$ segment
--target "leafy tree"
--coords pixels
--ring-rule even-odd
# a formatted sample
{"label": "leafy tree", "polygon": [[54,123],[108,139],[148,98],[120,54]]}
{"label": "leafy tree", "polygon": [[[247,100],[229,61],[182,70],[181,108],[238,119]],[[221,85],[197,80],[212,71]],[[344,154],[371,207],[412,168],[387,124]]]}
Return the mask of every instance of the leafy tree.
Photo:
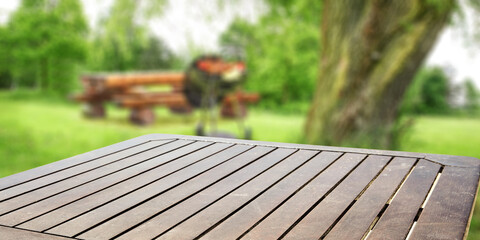
{"label": "leafy tree", "polygon": [[78,0],[23,0],[19,8],[12,16],[8,24],[8,46],[11,50],[9,59],[11,63],[10,68],[14,86],[34,87],[38,89],[60,92],[67,92],[75,82],[79,65],[83,63],[86,57],[87,46],[85,40],[88,30],[83,14],[82,7]]}
{"label": "leafy tree", "polygon": [[249,74],[246,88],[262,93],[262,104],[280,106],[286,103],[300,101],[310,101],[317,76],[318,66],[314,63],[318,62],[320,33],[317,29],[320,21],[318,13],[321,11],[322,1],[269,1],[270,9],[258,22],[253,24],[239,19],[235,21],[221,37],[221,45],[233,56],[245,56]]}
{"label": "leafy tree", "polygon": [[102,19],[98,31],[94,34],[94,38],[91,44],[91,52],[89,62],[89,67],[91,70],[114,71],[124,71],[142,69],[151,69],[168,68],[174,59],[174,57],[172,53],[161,40],[152,36],[146,27],[149,19],[157,14],[161,13],[162,7],[165,2],[164,0],[152,0],[140,2],[133,0],[115,0],[113,5],[107,18]]}
{"label": "leafy tree", "polygon": [[308,142],[335,145],[346,145],[389,148],[394,138],[394,130],[402,97],[420,65],[432,47],[441,30],[448,23],[456,5],[455,0],[431,1],[416,0],[398,1],[383,1],[379,0],[369,1],[325,0],[322,15],[321,33],[323,37],[318,81],[305,129],[305,135]]}
{"label": "leafy tree", "polygon": [[0,27],[0,88],[8,88],[12,87],[12,78],[10,69],[11,61],[10,62],[11,54],[10,41],[8,31],[5,27],[1,26]]}
{"label": "leafy tree", "polygon": [[466,102],[465,106],[467,110],[472,112],[479,109],[480,107],[480,93],[476,87],[475,86],[472,79],[468,79],[464,82],[465,96]]}
{"label": "leafy tree", "polygon": [[147,47],[141,48],[138,54],[138,60],[136,64],[137,69],[142,70],[146,70],[165,69],[172,68],[176,64],[177,58],[161,39],[153,36],[150,36],[148,40]]}
{"label": "leafy tree", "polygon": [[438,67],[434,67],[432,68],[424,68],[419,71],[408,88],[405,94],[401,109],[405,113],[421,114],[424,113],[446,113],[450,108],[448,101],[450,93],[449,79],[442,69]]}

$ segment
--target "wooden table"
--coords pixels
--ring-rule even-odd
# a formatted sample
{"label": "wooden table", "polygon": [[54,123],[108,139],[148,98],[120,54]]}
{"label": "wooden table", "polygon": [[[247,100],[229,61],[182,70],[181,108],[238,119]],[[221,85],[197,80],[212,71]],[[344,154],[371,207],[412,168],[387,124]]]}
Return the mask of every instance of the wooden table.
{"label": "wooden table", "polygon": [[291,144],[172,135],[153,134],[140,137],[0,179],[0,239],[106,239],[110,238],[129,239],[236,239],[363,239],[464,239],[467,233],[479,182],[479,160],[475,158],[428,154]]}

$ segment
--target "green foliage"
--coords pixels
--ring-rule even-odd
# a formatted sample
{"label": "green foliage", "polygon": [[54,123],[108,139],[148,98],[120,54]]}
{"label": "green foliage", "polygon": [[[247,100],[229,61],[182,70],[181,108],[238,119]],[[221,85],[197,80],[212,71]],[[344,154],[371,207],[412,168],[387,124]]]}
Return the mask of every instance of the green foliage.
{"label": "green foliage", "polygon": [[174,67],[176,63],[177,58],[168,48],[161,39],[151,36],[150,35],[147,46],[139,51],[137,57],[138,55],[138,60],[136,65],[138,70],[168,69]]}
{"label": "green foliage", "polygon": [[147,29],[149,19],[162,13],[166,0],[150,0],[146,1],[124,0],[115,0],[109,16],[103,20],[96,32],[89,36],[89,31],[83,12],[82,6],[79,0],[22,0],[18,9],[12,14],[7,26],[0,26],[0,88],[16,89],[21,88],[33,88],[39,90],[63,94],[72,90],[78,83],[78,77],[80,70],[84,70],[87,62],[86,70],[93,71],[145,70],[170,68],[180,65],[179,61],[160,39],[152,36]]}
{"label": "green foliage", "polygon": [[3,88],[10,88],[13,82],[12,79],[12,74],[10,70],[11,64],[11,53],[10,42],[9,38],[8,29],[2,26],[0,26],[0,89]]}
{"label": "green foliage", "polygon": [[148,25],[147,20],[155,13],[160,13],[165,0],[153,0],[142,2],[148,5],[143,5],[134,0],[116,0],[107,18],[102,20],[98,30],[95,34],[90,49],[89,69],[95,71],[115,71],[148,70],[155,69],[170,68],[176,59],[173,54],[165,45],[161,40],[151,35],[146,27]]}
{"label": "green foliage", "polygon": [[235,20],[221,38],[221,45],[227,49],[233,49],[234,55],[245,55],[249,74],[246,87],[250,90],[259,92],[262,96],[261,104],[266,106],[279,107],[288,102],[310,101],[313,95],[313,91],[317,76],[320,46],[320,39],[319,26],[322,1],[270,1],[270,11],[260,19],[258,23],[253,24],[240,20]]}
{"label": "green foliage", "polygon": [[465,98],[466,102],[465,103],[465,107],[469,112],[473,112],[479,109],[480,107],[480,93],[476,87],[475,86],[472,79],[467,79],[464,83],[465,94]]}
{"label": "green foliage", "polygon": [[[427,0],[422,3],[428,5],[430,9],[439,13],[445,12],[457,7],[457,3],[455,1],[437,0]],[[472,1],[476,1],[478,0],[474,0]]]}
{"label": "green foliage", "polygon": [[431,68],[424,68],[419,71],[408,88],[405,95],[401,108],[402,113],[420,114],[423,113],[433,113],[437,114],[441,113],[445,113],[450,110],[450,106],[448,100],[450,94],[449,83],[449,79],[441,68],[437,67]]}
{"label": "green foliage", "polygon": [[8,24],[7,29],[0,32],[2,46],[0,52],[7,52],[0,61],[7,62],[6,69],[0,69],[4,77],[0,78],[3,87],[32,87],[42,90],[46,90],[54,92],[67,92],[72,86],[76,79],[79,65],[83,63],[86,58],[87,49],[86,38],[88,29],[83,14],[82,6],[78,0],[23,0],[19,8],[12,16]]}

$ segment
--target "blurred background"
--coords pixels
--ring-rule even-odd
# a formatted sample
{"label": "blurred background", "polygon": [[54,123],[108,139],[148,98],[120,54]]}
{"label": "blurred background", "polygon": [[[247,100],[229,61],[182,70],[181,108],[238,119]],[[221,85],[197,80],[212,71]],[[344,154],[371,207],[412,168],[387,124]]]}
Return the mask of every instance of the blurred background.
{"label": "blurred background", "polygon": [[[215,54],[227,62],[235,61],[247,70],[241,85],[242,91],[258,95],[260,99],[241,106],[243,113],[235,119],[224,117],[220,109],[227,100],[219,100],[208,112],[219,116],[216,123],[217,128],[243,138],[247,129],[249,138],[268,141],[386,149],[480,157],[480,0],[341,1],[209,0],[9,0],[0,3],[0,178],[12,174],[148,133],[198,134],[198,125],[206,111],[196,108],[185,110],[174,109],[179,100],[164,100],[173,95],[182,98],[185,77],[199,56]],[[480,210],[477,204],[468,239],[480,239]],[[125,94],[140,101],[141,109],[125,103]],[[114,75],[124,87],[113,90],[107,87]],[[173,72],[181,85],[163,84]],[[134,78],[140,81],[127,88],[125,81]],[[102,92],[92,97],[88,90],[97,91],[100,83]],[[132,116],[144,116],[148,118],[132,123]],[[160,95],[148,94],[160,90]]]}

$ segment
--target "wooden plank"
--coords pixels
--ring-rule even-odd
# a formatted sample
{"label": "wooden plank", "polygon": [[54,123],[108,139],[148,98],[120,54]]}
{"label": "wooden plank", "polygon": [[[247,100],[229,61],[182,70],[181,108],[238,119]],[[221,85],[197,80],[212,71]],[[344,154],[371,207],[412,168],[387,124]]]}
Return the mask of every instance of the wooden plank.
{"label": "wooden plank", "polygon": [[397,158],[399,157],[393,159],[391,163],[386,167],[378,177],[367,189],[360,197],[357,201],[340,220],[326,236],[324,239],[361,239],[367,231],[375,218],[395,191],[414,164],[416,160],[412,158]]}
{"label": "wooden plank", "polygon": [[[183,147],[176,152],[174,151],[169,154],[162,155],[120,171],[100,179],[85,184],[23,208],[6,215],[0,217],[0,223],[9,226],[13,226],[65,205],[74,201],[90,195],[106,188],[114,186],[131,177],[137,177],[134,179],[130,179],[132,185],[136,185],[141,184],[137,175],[142,174],[142,177],[149,176],[160,178],[197,161],[224,149],[232,145],[229,144],[218,143],[205,147],[210,143],[204,142],[197,142],[189,146],[193,147],[204,147],[197,151],[177,159],[172,158],[172,154],[183,153]],[[28,222],[19,226],[23,228],[41,231],[46,229],[52,226],[44,226],[48,223],[53,224],[53,222],[41,217],[33,221]],[[67,213],[62,215],[53,217],[56,222],[68,219]],[[121,193],[118,191],[108,196],[112,197]]]}
{"label": "wooden plank", "polygon": [[[283,160],[295,151],[291,149],[278,149],[273,152],[245,168],[235,173],[188,199],[147,221],[143,223],[131,231],[119,237],[119,239],[150,239],[163,232],[201,209],[206,207],[218,199],[255,178],[255,177],[271,167],[274,166],[272,169],[278,168],[283,169],[288,168]],[[286,170],[275,171],[279,176],[273,174],[268,176],[274,179],[284,175]],[[293,163],[289,161],[291,165]]]}
{"label": "wooden plank", "polygon": [[[236,212],[236,213],[229,217],[223,222],[219,223],[209,232],[202,236],[202,239],[215,239],[236,238],[240,237],[243,233],[286,200],[302,188],[306,184],[325,169],[335,159],[328,157],[336,155],[326,155],[317,155],[317,156],[305,164],[299,169],[289,175],[280,182]],[[188,221],[195,225],[195,221],[202,223],[211,222],[218,213],[225,212],[232,203],[238,202],[236,195],[232,195],[233,199],[226,198],[221,200],[225,202],[225,205],[216,204],[208,208],[215,214],[206,214],[206,209],[200,214],[207,219],[202,220],[198,218],[199,214]],[[360,161],[367,156],[359,154],[347,154],[342,157],[352,160],[356,158]],[[193,229],[193,226],[185,226],[184,229]],[[178,226],[176,229],[181,230]],[[240,193],[236,194],[241,196]],[[221,216],[224,218],[227,216]]]}
{"label": "wooden plank", "polygon": [[[142,153],[128,157],[110,164],[105,165],[72,177],[43,187],[7,200],[0,203],[0,214],[4,214],[11,211],[54,195],[94,180],[101,178],[107,174],[112,173],[131,166],[131,165],[147,159],[142,156],[147,155],[150,157],[155,157],[148,152],[142,152]],[[186,145],[191,143],[191,141],[180,140],[161,146],[157,150],[154,154],[161,154],[185,146],[183,150],[176,151],[179,153],[190,150],[193,150],[201,146],[196,145],[192,146]]]}
{"label": "wooden plank", "polygon": [[43,240],[69,240],[73,238],[69,238],[40,233],[12,228],[8,227],[0,226],[0,235],[1,239],[10,240],[24,240],[28,239]]}
{"label": "wooden plank", "polygon": [[121,75],[109,75],[105,77],[105,86],[109,88],[113,88],[128,87],[139,85],[148,85],[153,84],[155,85],[160,84],[179,85],[184,84],[185,74],[183,73],[164,72],[166,73],[148,73]]}
{"label": "wooden plank", "polygon": [[[288,233],[285,237],[285,239],[319,239],[336,220],[355,199],[381,171],[386,166],[390,159],[390,157],[380,156],[369,156],[343,181],[324,199],[290,231]],[[268,229],[263,233],[256,231],[257,234],[266,234],[269,232]],[[250,235],[250,238],[261,237],[254,235]],[[284,231],[288,229],[280,229]],[[263,235],[267,237],[271,235]]]}
{"label": "wooden plank", "polygon": [[[216,159],[229,158],[233,159],[208,171],[203,173],[188,181],[140,205],[96,227],[81,235],[82,236],[88,238],[97,236],[101,236],[105,238],[111,238],[136,225],[182,200],[184,200],[227,176],[258,158],[260,155],[258,154],[259,148],[253,148],[253,149],[238,156],[233,152],[228,152],[223,156],[216,156]],[[266,153],[265,149],[261,149],[261,153]],[[235,145],[233,148],[246,145]]]}
{"label": "wooden plank", "polygon": [[[157,239],[193,239],[223,219],[227,217],[238,208],[242,208],[243,205],[254,199],[260,194],[271,187],[275,186],[277,182],[282,180],[286,175],[291,173],[296,177],[298,181],[303,182],[300,175],[294,174],[294,170],[312,157],[317,152],[301,150],[279,164],[260,175],[251,181],[223,197],[219,200],[186,220]],[[321,158],[324,158],[323,167],[327,166],[341,155],[339,153],[323,152]],[[305,182],[310,180],[306,178]],[[230,234],[229,237],[234,238]],[[224,235],[221,239],[225,239]]]}
{"label": "wooden plank", "polygon": [[[274,142],[262,141],[250,140],[227,138],[206,137],[200,136],[190,136],[170,134],[150,134],[149,137],[153,139],[163,139],[180,138],[185,140],[206,141],[211,141],[227,143],[240,144],[246,144],[258,146],[285,148],[312,150],[324,151],[343,152],[365,154],[398,157],[424,158],[427,155],[423,153],[396,151],[383,150],[341,147],[328,146],[316,145],[300,144],[288,143]],[[457,156],[450,156],[456,158],[454,157],[460,158]],[[480,160],[478,162],[480,165]]]}
{"label": "wooden plank", "polygon": [[[109,218],[121,213],[158,195],[185,180],[198,174],[195,170],[189,169],[191,176],[185,174],[181,171],[171,175],[159,181],[137,190],[98,208],[93,211],[88,212],[80,216],[47,231],[47,232],[59,234],[67,236],[74,236],[92,227],[97,224],[109,219]],[[250,159],[246,158],[248,162],[253,161],[252,158],[255,159],[272,150],[269,148],[258,147]],[[282,151],[272,153],[266,156],[275,156],[277,157],[283,153]],[[248,166],[257,166],[261,168],[258,164],[252,164]],[[260,160],[255,162],[263,163],[264,161]]]}
{"label": "wooden plank", "polygon": [[[158,160],[162,162],[169,161],[173,165],[163,165],[163,167],[159,167],[140,175],[134,177],[98,192],[70,203],[47,213],[42,216],[38,217],[18,226],[32,230],[43,231],[84,213],[101,205],[148,185],[160,180],[169,175],[174,169],[171,169],[170,166],[175,166],[183,160],[188,163],[206,154],[200,151],[200,155],[194,154],[190,154],[182,148],[161,156]],[[44,202],[46,204],[40,203],[42,207],[49,207],[50,202]],[[194,167],[202,164],[203,160],[189,167]],[[185,172],[185,168],[178,172]],[[176,160],[172,162],[171,160]]]}
{"label": "wooden plank", "polygon": [[305,213],[310,208],[338,183],[342,178],[350,173],[361,161],[356,154],[345,154],[342,158],[337,161],[318,176],[311,182],[299,191],[287,201],[261,221],[246,234],[241,239],[277,239]]}
{"label": "wooden plank", "polygon": [[433,191],[412,232],[410,239],[464,239],[468,225],[470,216],[478,186],[479,176],[478,168],[471,168],[445,167],[440,177],[436,186]]}
{"label": "wooden plank", "polygon": [[126,150],[132,147],[147,143],[152,138],[160,139],[163,141],[168,139],[161,137],[157,134],[150,135],[147,135],[135,138],[118,143],[81,154],[62,160],[58,161],[35,168],[22,172],[2,178],[0,178],[0,191],[18,184],[24,183],[55,172],[63,170],[70,167],[107,156],[114,153]]}
{"label": "wooden plank", "polygon": [[420,160],[391,203],[370,233],[368,239],[371,240],[405,239],[406,238],[415,217],[427,195],[440,169],[440,165],[430,162],[424,160]]}
{"label": "wooden plank", "polygon": [[28,182],[11,187],[7,189],[0,191],[0,203],[6,200],[19,195],[42,187],[46,185],[58,182],[68,178],[91,170],[102,166],[107,165],[137,154],[144,151],[152,149],[166,142],[156,143],[158,142],[149,142],[144,144],[134,147],[128,149],[124,151],[118,152],[93,161],[88,162],[54,173],[44,176]]}

